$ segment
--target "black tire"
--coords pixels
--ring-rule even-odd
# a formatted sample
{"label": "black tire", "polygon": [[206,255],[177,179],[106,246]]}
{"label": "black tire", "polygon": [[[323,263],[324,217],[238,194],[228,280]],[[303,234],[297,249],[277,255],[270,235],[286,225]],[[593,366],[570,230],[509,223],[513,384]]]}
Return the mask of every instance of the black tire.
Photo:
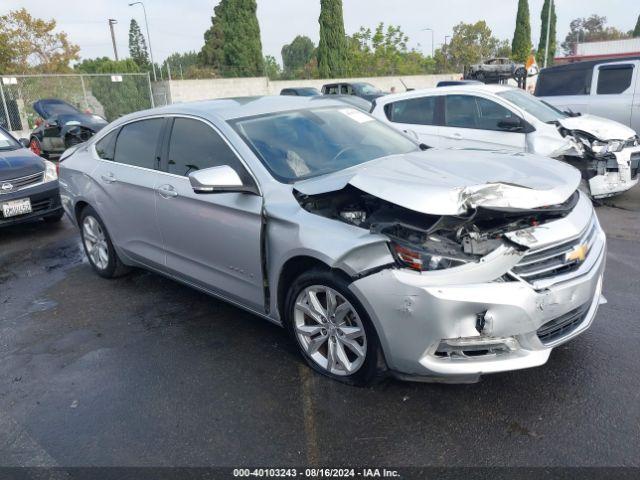
{"label": "black tire", "polygon": [[35,154],[43,158],[48,159],[49,155],[48,154],[44,152],[41,141],[36,137],[32,136],[29,141],[29,149]]}
{"label": "black tire", "polygon": [[[83,247],[86,255],[92,267],[97,274],[104,278],[116,278],[125,275],[130,271],[130,267],[123,264],[117,254],[114,248],[108,232],[103,222],[95,210],[91,206],[86,206],[79,216],[79,223]],[[92,217],[98,224],[104,236],[106,243],[106,249],[108,253],[108,260],[103,269],[97,265],[88,250],[85,234],[84,224],[88,217]]]}
{"label": "black tire", "polygon": [[484,82],[486,77],[485,78],[485,73],[482,71],[477,71],[475,75],[475,78],[477,81]]}
{"label": "black tire", "polygon": [[62,219],[64,215],[64,211],[61,211],[55,214],[43,217],[44,222],[52,224],[59,223]]}
{"label": "black tire", "polygon": [[[356,386],[365,386],[371,383],[378,373],[382,355],[378,335],[365,309],[348,287],[350,282],[344,278],[328,271],[314,269],[306,272],[299,276],[288,289],[285,303],[284,322],[287,330],[296,344],[302,356],[311,368],[328,377],[343,383]],[[322,367],[309,356],[298,338],[295,328],[294,312],[296,299],[309,286],[322,286],[331,288],[351,304],[355,310],[364,328],[366,339],[366,353],[364,362],[352,375],[337,375]]]}

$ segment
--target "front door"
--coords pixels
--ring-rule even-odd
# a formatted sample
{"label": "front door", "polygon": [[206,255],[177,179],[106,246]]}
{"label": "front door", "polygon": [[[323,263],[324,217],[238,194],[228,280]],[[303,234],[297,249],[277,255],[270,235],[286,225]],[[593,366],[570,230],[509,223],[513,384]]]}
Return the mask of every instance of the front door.
{"label": "front door", "polygon": [[444,126],[440,128],[441,148],[479,148],[497,150],[525,151],[526,145],[525,133],[510,131],[502,123],[520,119],[515,113],[503,106],[491,100],[481,97],[470,95],[447,95],[445,99],[444,118]]}
{"label": "front door", "polygon": [[107,135],[96,144],[96,153],[100,159],[93,175],[97,185],[95,198],[97,211],[105,224],[115,244],[127,255],[152,267],[162,267],[164,263],[164,250],[158,227],[155,221],[156,211],[155,187],[158,178],[159,146],[164,119],[154,118],[129,123]]}
{"label": "front door", "polygon": [[157,213],[167,258],[167,267],[171,273],[189,282],[259,310],[264,311],[263,283],[261,255],[262,197],[253,194],[229,192],[223,193],[196,194],[191,187],[188,175],[194,171],[226,164],[234,168],[245,182],[253,182],[252,178],[236,155],[219,133],[209,124],[197,119],[177,117],[173,122],[164,162],[163,170],[156,188]]}

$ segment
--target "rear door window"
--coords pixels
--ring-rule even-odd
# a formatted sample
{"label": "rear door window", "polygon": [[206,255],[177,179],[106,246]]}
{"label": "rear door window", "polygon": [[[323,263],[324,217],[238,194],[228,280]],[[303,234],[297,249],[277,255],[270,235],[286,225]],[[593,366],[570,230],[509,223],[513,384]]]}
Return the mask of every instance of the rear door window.
{"label": "rear door window", "polygon": [[113,161],[115,154],[116,141],[119,130],[120,129],[116,129],[105,136],[97,142],[95,147],[98,155],[101,159]]}
{"label": "rear door window", "polygon": [[160,136],[164,119],[159,118],[151,119],[138,121],[124,125],[120,131],[116,143],[114,160],[119,163],[151,169],[157,168],[157,159],[158,143]]}
{"label": "rear door window", "polygon": [[436,106],[438,96],[411,99],[395,102],[390,104],[385,107],[385,111],[390,121],[396,123],[401,123],[419,125],[436,125]]}
{"label": "rear door window", "polygon": [[593,68],[581,68],[568,70],[560,69],[541,72],[536,85],[536,96],[557,96],[586,95],[590,94]]}
{"label": "rear door window", "polygon": [[620,94],[626,91],[631,86],[633,75],[634,65],[630,64],[620,64],[616,65],[606,65],[599,68],[597,87],[597,95],[616,94]]}

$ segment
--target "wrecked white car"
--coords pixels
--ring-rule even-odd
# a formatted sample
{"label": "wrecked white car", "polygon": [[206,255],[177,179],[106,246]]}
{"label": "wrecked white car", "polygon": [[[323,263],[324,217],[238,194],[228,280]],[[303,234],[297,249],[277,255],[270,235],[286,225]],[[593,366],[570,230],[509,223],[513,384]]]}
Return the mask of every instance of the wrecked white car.
{"label": "wrecked white car", "polygon": [[319,98],[265,97],[175,105],[133,114],[108,126],[94,138],[63,155],[60,173],[61,197],[67,214],[78,224],[89,262],[99,275],[111,278],[125,273],[130,265],[148,268],[223,299],[287,328],[308,364],[321,373],[346,383],[365,384],[383,370],[405,379],[462,382],[476,381],[481,374],[533,367],[546,362],[552,349],[585,331],[592,323],[600,305],[606,241],[588,197],[579,191],[580,173],[575,169],[558,161],[522,153],[427,149],[370,116],[334,100]]}
{"label": "wrecked white car", "polygon": [[594,198],[604,198],[624,192],[637,184],[640,161],[640,144],[638,136],[631,128],[614,121],[589,115],[571,116],[521,90],[502,85],[464,85],[416,91],[383,97],[376,100],[372,115],[409,134],[428,145],[443,148],[471,148],[504,149],[538,154],[567,162],[581,171],[583,189]]}

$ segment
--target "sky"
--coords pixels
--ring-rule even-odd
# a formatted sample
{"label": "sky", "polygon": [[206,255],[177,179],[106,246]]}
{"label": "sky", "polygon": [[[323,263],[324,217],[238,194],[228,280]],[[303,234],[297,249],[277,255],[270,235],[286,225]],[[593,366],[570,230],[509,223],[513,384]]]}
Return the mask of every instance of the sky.
{"label": "sky", "polygon": [[[347,34],[355,32],[362,26],[374,27],[379,21],[400,26],[410,39],[410,47],[419,48],[429,55],[431,51],[431,31],[422,31],[427,28],[433,29],[435,49],[445,41],[445,35],[451,35],[453,26],[460,22],[468,23],[485,20],[496,37],[509,40],[513,34],[518,0],[343,0],[345,27]],[[1,0],[0,14],[23,7],[37,17],[57,20],[59,30],[67,32],[71,41],[80,46],[82,59],[113,55],[108,23],[109,18],[117,19],[116,40],[120,58],[128,56],[128,30],[130,19],[135,17],[145,33],[143,10],[140,5],[128,6],[131,0]],[[203,43],[203,33],[209,26],[213,8],[220,0],[145,0],[154,60],[161,63],[172,52],[199,51]],[[272,55],[281,63],[281,48],[299,34],[308,36],[317,43],[319,35],[318,19],[320,8],[320,0],[257,0],[264,55]],[[597,14],[608,17],[608,24],[624,31],[632,30],[640,12],[640,2],[636,0],[555,0],[558,19],[558,44],[564,39],[571,19]],[[540,30],[540,11],[544,0],[529,0],[533,44],[537,46]]]}

